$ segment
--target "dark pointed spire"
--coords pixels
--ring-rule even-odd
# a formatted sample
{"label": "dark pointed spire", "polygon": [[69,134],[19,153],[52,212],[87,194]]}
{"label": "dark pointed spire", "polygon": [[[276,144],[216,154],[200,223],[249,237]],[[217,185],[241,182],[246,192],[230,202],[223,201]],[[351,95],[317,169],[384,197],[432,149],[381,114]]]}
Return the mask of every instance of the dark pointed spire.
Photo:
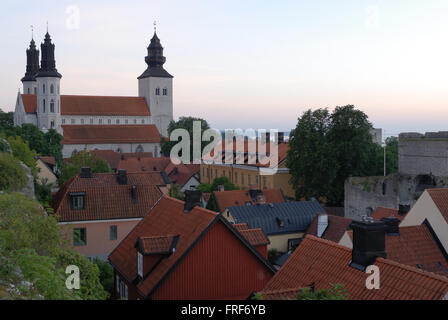
{"label": "dark pointed spire", "polygon": [[145,62],[147,63],[148,67],[146,70],[138,79],[141,79],[149,77],[164,77],[173,78],[173,76],[168,73],[163,67],[164,63],[166,62],[166,58],[163,55],[163,50],[164,50],[158,37],[155,30],[153,36],[149,45],[147,49],[148,54],[145,58]]}
{"label": "dark pointed spire", "polygon": [[36,81],[35,77],[39,70],[39,50],[37,50],[34,40],[32,35],[32,37],[29,48],[26,50],[27,60],[26,71],[25,75],[21,80],[22,82],[27,81]]}
{"label": "dark pointed spire", "polygon": [[41,45],[41,66],[38,73],[35,77],[57,77],[61,78],[63,76],[57,72],[55,58],[55,45],[51,41],[51,37],[47,30],[44,41]]}

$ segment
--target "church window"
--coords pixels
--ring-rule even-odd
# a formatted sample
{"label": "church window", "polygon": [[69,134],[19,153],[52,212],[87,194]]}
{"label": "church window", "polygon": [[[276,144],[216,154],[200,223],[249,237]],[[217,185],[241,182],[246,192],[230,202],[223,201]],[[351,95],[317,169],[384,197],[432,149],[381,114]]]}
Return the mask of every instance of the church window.
{"label": "church window", "polygon": [[90,120],[90,124],[93,124],[94,123],[94,119],[92,117]]}
{"label": "church window", "polygon": [[65,119],[62,119],[62,124],[65,124]]}
{"label": "church window", "polygon": [[99,124],[102,124],[102,119],[99,119]]}
{"label": "church window", "polygon": [[116,152],[121,153],[122,152],[121,148],[117,148]]}
{"label": "church window", "polygon": [[155,91],[156,96],[157,95],[160,95],[160,88],[157,88]]}
{"label": "church window", "polygon": [[166,96],[167,96],[167,92],[168,92],[167,88],[164,88],[163,91],[163,95]]}
{"label": "church window", "polygon": [[125,122],[125,124],[128,124],[128,119],[126,119]]}
{"label": "church window", "polygon": [[45,84],[43,84],[43,91],[44,95],[46,90],[45,89]]}
{"label": "church window", "polygon": [[157,159],[158,155],[158,148],[159,147],[155,146],[154,151],[154,155]]}
{"label": "church window", "polygon": [[141,122],[143,124],[146,122],[144,121],[146,120],[142,119]]}
{"label": "church window", "polygon": [[75,124],[75,119],[71,119],[71,124]]}
{"label": "church window", "polygon": [[108,124],[111,124],[111,119],[108,119]]}
{"label": "church window", "polygon": [[58,113],[60,113],[60,102],[58,99]]}
{"label": "church window", "polygon": [[53,94],[54,94],[54,88],[53,84],[51,84],[50,89],[50,93]]}
{"label": "church window", "polygon": [[116,124],[120,124],[120,120],[118,118],[116,121]]}
{"label": "church window", "polygon": [[30,94],[30,88],[28,88],[27,91],[28,94]]}
{"label": "church window", "polygon": [[54,120],[52,120],[50,126],[52,128],[54,128],[55,125]]}
{"label": "church window", "polygon": [[137,124],[137,119],[134,119],[134,124]]}
{"label": "church window", "polygon": [[44,98],[43,103],[43,113],[47,112],[46,111],[46,102]]}
{"label": "church window", "polygon": [[34,89],[34,93],[36,96],[37,92],[37,87],[35,87]]}
{"label": "church window", "polygon": [[84,119],[81,119],[81,124],[84,124]]}
{"label": "church window", "polygon": [[139,153],[144,152],[144,150],[142,146],[140,145],[136,148],[136,152]]}
{"label": "church window", "polygon": [[57,92],[59,95],[60,93],[60,86],[58,83]]}
{"label": "church window", "polygon": [[55,108],[54,107],[54,102],[55,101],[51,100],[50,105],[50,112],[54,113],[55,109],[54,111]]}

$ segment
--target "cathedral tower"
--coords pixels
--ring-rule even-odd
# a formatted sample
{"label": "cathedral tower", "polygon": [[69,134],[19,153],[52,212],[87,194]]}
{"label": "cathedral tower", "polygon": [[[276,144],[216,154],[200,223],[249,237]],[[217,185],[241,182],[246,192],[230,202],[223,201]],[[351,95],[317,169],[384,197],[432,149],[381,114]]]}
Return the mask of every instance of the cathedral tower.
{"label": "cathedral tower", "polygon": [[51,128],[55,129],[58,133],[62,134],[61,121],[60,83],[61,75],[57,72],[55,58],[55,45],[51,42],[51,38],[47,30],[44,41],[41,45],[41,65],[39,71],[36,76],[37,88],[37,120],[38,126],[43,132]]}
{"label": "cathedral tower", "polygon": [[36,49],[36,47],[33,37],[29,47],[26,51],[27,60],[26,71],[25,76],[21,80],[23,84],[23,94],[37,94],[37,86],[36,75],[39,70],[39,50]]}
{"label": "cathedral tower", "polygon": [[145,59],[148,66],[144,73],[138,78],[139,82],[139,97],[145,97],[154,123],[162,136],[167,137],[168,135],[168,125],[173,119],[173,76],[168,73],[163,67],[166,59],[163,55],[163,48],[157,35],[154,31],[154,35],[147,50],[148,50],[148,54]]}

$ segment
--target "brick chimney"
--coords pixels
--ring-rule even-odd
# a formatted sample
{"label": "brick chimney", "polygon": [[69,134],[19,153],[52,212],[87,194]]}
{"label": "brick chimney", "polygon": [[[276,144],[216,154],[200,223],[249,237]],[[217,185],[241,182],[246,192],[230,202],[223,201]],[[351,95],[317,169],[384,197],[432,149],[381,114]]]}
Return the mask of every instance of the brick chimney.
{"label": "brick chimney", "polygon": [[377,257],[381,257],[386,258],[385,243],[385,237],[386,227],[384,222],[377,221],[368,218],[361,221],[354,221],[349,225],[353,231],[353,241],[352,260],[349,265],[363,271],[370,265],[374,263]]}
{"label": "brick chimney", "polygon": [[202,196],[202,192],[197,190],[184,190],[185,198],[184,212],[188,213],[189,212],[196,206],[201,206],[202,204],[202,200],[201,202]]}
{"label": "brick chimney", "polygon": [[80,174],[80,178],[92,178],[91,168],[89,167],[82,167],[81,170]]}
{"label": "brick chimney", "polygon": [[127,171],[125,170],[118,170],[116,177],[118,184],[123,185],[127,185]]}

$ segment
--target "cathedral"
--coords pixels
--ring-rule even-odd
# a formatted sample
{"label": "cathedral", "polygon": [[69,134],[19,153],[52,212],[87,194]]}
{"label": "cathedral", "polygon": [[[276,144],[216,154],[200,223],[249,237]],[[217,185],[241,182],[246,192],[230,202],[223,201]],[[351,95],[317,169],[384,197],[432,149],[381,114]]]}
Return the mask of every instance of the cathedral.
{"label": "cathedral", "polygon": [[50,129],[54,129],[63,136],[63,153],[64,159],[82,150],[113,150],[119,152],[153,152],[154,156],[158,158],[161,138],[168,136],[168,124],[173,120],[173,76],[166,71],[163,66],[166,60],[163,54],[163,48],[155,31],[147,50],[145,61],[148,67],[138,78],[138,97],[110,96],[66,95],[61,94],[61,82],[62,76],[56,68],[55,53],[55,47],[48,31],[39,51],[33,38],[26,52],[27,62],[25,75],[21,80],[23,84],[23,93],[18,92],[14,115],[14,125],[19,126],[25,123],[30,123],[35,125],[45,132]]}

